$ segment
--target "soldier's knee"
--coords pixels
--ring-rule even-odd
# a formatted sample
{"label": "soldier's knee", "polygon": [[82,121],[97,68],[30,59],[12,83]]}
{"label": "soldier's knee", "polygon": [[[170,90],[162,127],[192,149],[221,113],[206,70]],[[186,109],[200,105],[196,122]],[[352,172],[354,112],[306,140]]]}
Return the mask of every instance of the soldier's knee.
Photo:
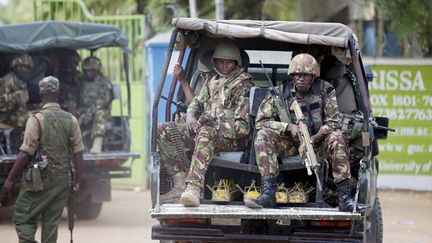
{"label": "soldier's knee", "polygon": [[159,137],[163,136],[167,133],[168,125],[167,123],[161,123],[157,125],[157,137]]}
{"label": "soldier's knee", "polygon": [[276,133],[272,130],[267,128],[263,128],[258,131],[256,136],[256,140],[269,140],[271,137],[276,135]]}
{"label": "soldier's knee", "polygon": [[345,137],[341,131],[333,131],[328,134],[327,135],[325,139],[327,144],[337,143],[338,144],[344,144],[344,146],[347,142]]}

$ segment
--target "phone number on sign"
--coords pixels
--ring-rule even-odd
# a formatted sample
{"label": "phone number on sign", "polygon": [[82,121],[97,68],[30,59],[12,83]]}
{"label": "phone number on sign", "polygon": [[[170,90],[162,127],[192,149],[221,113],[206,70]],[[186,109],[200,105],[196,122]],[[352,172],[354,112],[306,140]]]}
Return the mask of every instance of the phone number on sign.
{"label": "phone number on sign", "polygon": [[432,109],[427,109],[407,108],[374,108],[373,111],[375,116],[386,117],[393,120],[432,120]]}

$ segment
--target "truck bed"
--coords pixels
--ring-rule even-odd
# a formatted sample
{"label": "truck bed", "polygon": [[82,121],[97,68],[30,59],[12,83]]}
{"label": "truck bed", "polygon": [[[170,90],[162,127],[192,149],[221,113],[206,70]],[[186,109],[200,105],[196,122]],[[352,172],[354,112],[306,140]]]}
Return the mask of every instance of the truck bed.
{"label": "truck bed", "polygon": [[271,219],[310,220],[361,220],[361,213],[340,212],[337,208],[321,208],[299,207],[279,207],[276,209],[250,209],[243,205],[224,205],[202,204],[198,207],[186,207],[180,204],[163,204],[150,210],[150,216],[156,219],[173,218],[226,218],[249,219]]}

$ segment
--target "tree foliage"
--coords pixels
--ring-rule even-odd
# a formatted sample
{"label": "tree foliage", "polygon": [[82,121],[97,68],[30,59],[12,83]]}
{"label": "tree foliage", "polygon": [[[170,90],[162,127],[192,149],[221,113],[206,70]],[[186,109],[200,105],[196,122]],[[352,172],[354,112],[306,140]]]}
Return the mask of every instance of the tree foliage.
{"label": "tree foliage", "polygon": [[432,1],[428,0],[375,0],[378,6],[384,14],[384,19],[388,19],[392,21],[391,25],[392,29],[398,36],[400,40],[416,38],[420,44],[424,52],[428,56],[432,56]]}

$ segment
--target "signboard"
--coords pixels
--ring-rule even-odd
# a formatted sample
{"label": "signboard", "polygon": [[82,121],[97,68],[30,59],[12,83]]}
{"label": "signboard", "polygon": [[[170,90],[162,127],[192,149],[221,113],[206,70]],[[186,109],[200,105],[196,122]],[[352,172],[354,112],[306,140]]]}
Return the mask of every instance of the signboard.
{"label": "signboard", "polygon": [[402,64],[383,64],[371,65],[375,78],[373,82],[369,84],[371,96],[371,102],[375,116],[389,117],[390,121],[389,126],[396,129],[395,133],[389,132],[388,140],[380,140],[379,145],[380,153],[379,157],[380,161],[380,174],[423,175],[432,175],[432,63],[428,64],[421,63],[420,65]]}

